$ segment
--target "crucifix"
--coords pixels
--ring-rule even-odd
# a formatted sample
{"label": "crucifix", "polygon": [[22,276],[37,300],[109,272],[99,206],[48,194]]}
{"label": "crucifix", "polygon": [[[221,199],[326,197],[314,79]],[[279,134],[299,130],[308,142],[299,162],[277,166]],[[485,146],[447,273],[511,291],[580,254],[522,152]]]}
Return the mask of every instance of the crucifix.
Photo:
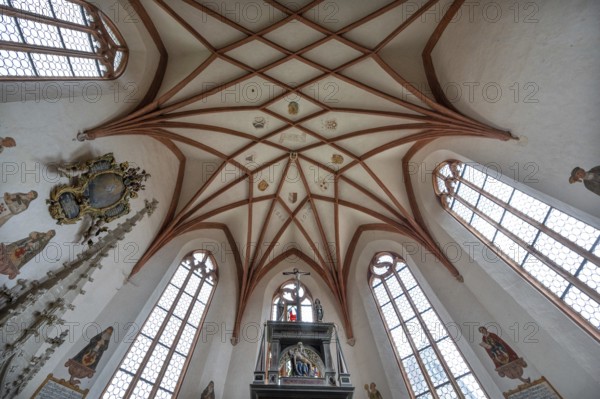
{"label": "crucifix", "polygon": [[296,305],[297,321],[302,321],[301,315],[300,288],[300,276],[303,275],[310,275],[310,272],[302,272],[300,271],[296,268],[294,268],[292,272],[283,272],[284,275],[295,275],[296,285]]}

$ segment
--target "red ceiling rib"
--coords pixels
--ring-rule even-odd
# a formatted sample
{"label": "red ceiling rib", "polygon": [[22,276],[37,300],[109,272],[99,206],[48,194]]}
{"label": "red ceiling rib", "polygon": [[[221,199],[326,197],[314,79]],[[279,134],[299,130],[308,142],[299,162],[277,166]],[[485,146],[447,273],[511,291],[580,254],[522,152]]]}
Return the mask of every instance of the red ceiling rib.
{"label": "red ceiling rib", "polygon": [[[119,135],[145,135],[157,139],[171,150],[180,161],[174,196],[162,229],[130,274],[136,274],[158,250],[182,234],[201,229],[219,229],[224,232],[233,250],[238,273],[239,291],[233,342],[237,338],[247,301],[262,278],[279,263],[292,256],[298,256],[323,279],[339,304],[347,337],[352,343],[353,337],[348,308],[347,280],[356,245],[363,232],[373,230],[393,232],[411,237],[437,256],[453,276],[460,279],[459,273],[438,247],[427,230],[417,204],[406,165],[416,152],[437,138],[467,136],[507,140],[513,137],[508,133],[485,125],[461,114],[442,95],[430,54],[450,21],[465,0],[456,0],[436,28],[422,54],[426,76],[436,99],[431,99],[406,80],[379,55],[380,51],[439,0],[432,0],[404,21],[372,49],[350,40],[346,34],[404,4],[407,0],[396,0],[333,32],[303,15],[324,0],[316,0],[295,11],[273,0],[265,1],[284,14],[283,18],[255,32],[193,0],[185,0],[185,4],[244,34],[244,38],[219,48],[213,45],[181,15],[162,0],[154,0],[169,16],[191,34],[211,55],[157,99],[159,89],[154,83],[147,94],[153,101],[146,100],[131,114],[86,132],[89,139]],[[304,89],[326,78],[333,78],[410,112],[356,109],[342,105],[333,106],[303,93]],[[252,78],[264,79],[280,88],[282,92],[258,106],[228,106],[206,109],[181,110]],[[185,158],[174,143],[182,143],[211,154],[221,160],[217,169],[197,190],[184,206],[176,213],[184,178]],[[226,113],[230,113],[256,111],[283,123],[282,127],[260,136],[209,123],[182,122],[176,119]],[[408,120],[385,126],[359,129],[333,137],[327,137],[307,127],[308,123],[333,112]],[[404,182],[410,206],[407,210],[391,188],[365,161],[380,153],[414,143],[402,160]],[[417,105],[342,74],[346,69],[369,59],[373,60],[390,80],[416,97],[422,105]],[[218,60],[245,71],[244,75],[176,100],[176,96]],[[283,47],[264,36],[293,21],[320,33],[324,37],[295,51]],[[333,69],[303,57],[306,53],[334,40],[357,51],[361,54]],[[279,59],[259,68],[253,68],[226,53],[257,40],[282,54]],[[266,72],[293,60],[323,72],[315,77],[293,87],[270,76]],[[228,212],[243,207],[247,209],[245,251],[243,260],[227,225],[213,221]],[[320,109],[295,121],[268,108],[292,94]],[[207,131],[245,141],[239,146],[232,145],[227,154],[208,144],[176,133],[172,129]],[[274,194],[255,196],[254,176],[288,158]],[[375,223],[359,225],[348,246],[341,248],[340,209],[350,209],[371,218]],[[282,189],[292,163],[297,168],[306,196],[293,211],[282,198]],[[333,197],[314,193],[300,161],[316,166],[333,177]],[[315,259],[295,247],[271,259],[277,241],[291,228],[296,228],[314,253]],[[417,131],[400,138],[395,137],[376,147],[358,154],[343,146],[344,142],[367,137],[385,137],[386,132]],[[278,153],[252,170],[235,159],[261,143]],[[324,146],[348,157],[348,162],[337,170],[308,155],[308,151]],[[292,128],[297,129],[316,141],[292,151],[285,145],[270,140]],[[258,251],[265,243],[277,204],[288,214],[263,254]],[[340,185],[351,186],[373,201],[381,210],[369,208],[340,194]],[[222,203],[223,196],[243,181],[248,181],[247,197]],[[299,212],[310,203],[315,230],[312,236],[299,219]],[[160,36],[141,4],[134,0],[157,47],[161,45]],[[230,182],[219,182],[217,178],[227,165],[232,165],[244,173]],[[255,204],[269,200],[265,219],[257,222]],[[332,204],[333,215],[319,214],[317,201]],[[347,175],[355,166],[370,186],[358,182]],[[156,78],[160,85],[166,68],[159,65]],[[199,214],[208,204],[218,201],[219,206]],[[328,238],[325,227],[333,223],[333,236]],[[260,225],[257,236],[253,237],[253,224]],[[334,249],[327,244],[333,237]],[[296,152],[298,157],[290,158],[290,152]],[[208,196],[208,188],[217,188]]]}

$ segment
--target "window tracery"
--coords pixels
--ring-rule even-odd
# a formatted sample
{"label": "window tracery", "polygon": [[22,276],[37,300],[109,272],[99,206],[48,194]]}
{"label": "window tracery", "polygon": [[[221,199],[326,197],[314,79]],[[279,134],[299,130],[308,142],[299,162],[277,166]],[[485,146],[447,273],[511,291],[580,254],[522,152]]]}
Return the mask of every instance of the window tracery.
{"label": "window tracery", "polygon": [[313,322],[313,300],[312,296],[304,284],[300,283],[299,295],[300,311],[300,318],[298,318],[297,304],[296,281],[292,279],[283,283],[275,293],[272,302],[272,307],[271,320],[278,320],[278,306],[281,310],[284,318],[280,321],[296,321]]}
{"label": "window tracery", "polygon": [[128,50],[120,33],[110,19],[95,7],[82,0],[0,0],[0,80],[39,80],[114,79],[122,73],[127,62]]}
{"label": "window tracery", "polygon": [[369,267],[369,283],[396,356],[403,378],[411,394],[411,398],[455,398],[462,397],[471,399],[488,398],[450,335],[403,259],[392,253],[380,253],[375,256]]}
{"label": "window tracery", "polygon": [[596,338],[600,340],[600,230],[482,171],[477,167],[458,161],[445,161],[434,170],[434,189],[445,209],[458,221],[483,242],[510,266]]}
{"label": "window tracery", "polygon": [[198,338],[206,310],[210,304],[218,278],[217,267],[211,255],[204,251],[196,251],[184,257],[160,298],[147,319],[105,390],[102,399],[133,398],[176,398],[179,386]]}

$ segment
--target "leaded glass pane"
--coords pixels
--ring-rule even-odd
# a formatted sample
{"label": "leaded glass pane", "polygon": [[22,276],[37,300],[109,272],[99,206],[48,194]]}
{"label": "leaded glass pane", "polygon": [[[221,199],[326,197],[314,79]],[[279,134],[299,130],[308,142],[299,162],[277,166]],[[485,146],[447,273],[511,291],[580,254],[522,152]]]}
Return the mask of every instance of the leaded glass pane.
{"label": "leaded glass pane", "polygon": [[192,312],[189,318],[188,322],[195,327],[198,327],[202,318],[205,309],[205,305],[199,301],[196,301],[192,310]]}
{"label": "leaded glass pane", "polygon": [[515,190],[513,195],[510,201],[510,205],[521,212],[539,222],[542,223],[548,213],[550,206],[530,196],[525,194],[519,190]]}
{"label": "leaded glass pane", "polygon": [[477,208],[484,214],[489,217],[494,221],[499,222],[502,217],[504,213],[504,208],[499,205],[486,197],[482,196],[479,201]]}
{"label": "leaded glass pane", "polygon": [[85,24],[83,18],[82,11],[81,7],[70,2],[65,0],[51,0],[56,19],[59,19],[71,22],[76,24],[83,25]]}
{"label": "leaded glass pane", "polygon": [[137,383],[131,396],[131,398],[138,399],[146,399],[150,398],[150,393],[152,389],[152,385],[145,382],[141,380],[140,379]]}
{"label": "leaded glass pane", "polygon": [[464,179],[472,183],[478,187],[482,187],[485,181],[486,175],[486,174],[474,168],[467,165],[466,165],[463,173],[462,176]]}
{"label": "leaded glass pane", "polygon": [[177,303],[173,314],[179,318],[183,319],[185,316],[193,300],[193,298],[189,295],[185,293],[182,293],[178,302]]}
{"label": "leaded glass pane", "polygon": [[174,391],[178,381],[185,362],[186,358],[176,353],[172,357],[166,370],[160,385],[160,387],[172,392]]}
{"label": "leaded glass pane", "polygon": [[392,330],[391,333],[394,344],[396,348],[401,359],[405,358],[407,356],[412,354],[413,352],[406,335],[402,327],[397,328]]}
{"label": "leaded glass pane", "polygon": [[504,202],[508,202],[513,192],[513,188],[502,182],[488,175],[487,179],[484,185],[483,190],[488,192],[488,193]]}
{"label": "leaded glass pane", "polygon": [[395,327],[399,325],[400,322],[396,313],[391,303],[387,304],[381,308],[383,316],[386,321],[387,324],[390,329]]}
{"label": "leaded glass pane", "polygon": [[507,211],[502,220],[501,225],[507,228],[511,232],[522,240],[528,244],[532,243],[538,231],[538,229],[534,227],[520,218]]}
{"label": "leaded glass pane", "polygon": [[587,284],[590,288],[594,289],[596,292],[600,293],[600,271],[598,267],[594,264],[588,261],[586,261],[583,267],[577,276],[580,280]]}
{"label": "leaded glass pane", "polygon": [[498,232],[495,237],[493,242],[499,249],[503,253],[513,260],[518,264],[521,264],[527,253],[527,251],[507,236],[501,232]]}
{"label": "leaded glass pane", "polygon": [[172,398],[172,394],[162,389],[159,389],[157,392],[155,399],[170,399]]}
{"label": "leaded glass pane", "polygon": [[212,291],[212,286],[208,285],[209,284],[204,284],[201,289],[199,294],[198,299],[205,304],[208,303],[209,298]]}
{"label": "leaded glass pane", "polygon": [[190,295],[194,296],[198,287],[199,287],[201,280],[201,278],[194,274],[192,274],[185,288],[185,292]]}
{"label": "leaded glass pane", "polygon": [[103,399],[120,399],[124,397],[125,393],[131,382],[133,378],[133,376],[122,371],[118,370],[103,396]]}
{"label": "leaded glass pane", "polygon": [[397,298],[395,302],[404,321],[407,321],[413,318],[415,315],[414,311],[408,300],[405,295],[403,295],[398,298]]}
{"label": "leaded glass pane", "polygon": [[154,383],[165,361],[168,354],[168,348],[161,345],[156,345],[149,360],[145,365],[145,367],[140,377],[149,382]]}
{"label": "leaded glass pane", "polygon": [[586,319],[596,328],[600,328],[600,305],[584,293],[575,287],[573,285],[568,291],[564,299],[566,303],[579,313]]}
{"label": "leaded glass pane", "polygon": [[171,280],[171,284],[172,284],[178,288],[181,288],[189,272],[186,268],[180,266],[174,275]]}
{"label": "leaded glass pane", "polygon": [[143,328],[142,333],[150,338],[154,338],[161,326],[167,314],[167,312],[159,307],[155,307],[145,323]]}
{"label": "leaded glass pane", "polygon": [[452,385],[449,383],[447,384],[442,386],[436,389],[437,394],[440,399],[454,399],[458,397],[458,396]]}
{"label": "leaded glass pane", "polygon": [[166,326],[159,340],[159,342],[168,347],[171,347],[175,339],[181,325],[182,321],[179,319],[171,317]]}
{"label": "leaded glass pane", "polygon": [[8,41],[18,43],[22,42],[21,38],[19,34],[16,22],[14,18],[1,14],[0,15],[0,40],[4,41]]}
{"label": "leaded glass pane", "polygon": [[48,54],[41,54],[33,53],[31,55],[36,69],[40,76],[55,77],[64,77],[71,76],[71,71],[68,59],[67,57]]}
{"label": "leaded glass pane", "polygon": [[402,361],[405,371],[409,379],[412,388],[415,394],[418,395],[427,391],[428,391],[428,386],[426,382],[422,372],[416,360],[414,355],[407,358]]}
{"label": "leaded glass pane", "polygon": [[568,281],[555,272],[533,255],[529,255],[523,264],[523,269],[526,271],[556,295],[560,297],[569,285]]}
{"label": "leaded glass pane", "polygon": [[374,292],[377,299],[380,305],[386,304],[390,299],[385,288],[383,284],[380,285],[374,288]]}
{"label": "leaded glass pane", "polygon": [[420,352],[420,356],[423,362],[429,376],[434,386],[438,386],[448,381],[449,379],[432,347],[428,347]]}
{"label": "leaded glass pane", "polygon": [[492,225],[479,216],[474,214],[471,224],[472,227],[490,241],[494,239],[497,229]]}
{"label": "leaded glass pane", "polygon": [[541,232],[539,237],[535,242],[534,247],[539,250],[539,251],[571,274],[575,274],[582,262],[583,258],[553,238]]}
{"label": "leaded glass pane", "polygon": [[471,373],[457,380],[459,386],[466,399],[482,399],[487,397]]}
{"label": "leaded glass pane", "polygon": [[171,307],[176,298],[179,291],[176,287],[170,284],[169,284],[160,299],[157,305],[167,310],[169,310]]}
{"label": "leaded glass pane", "polygon": [[590,250],[600,234],[600,231],[587,224],[556,209],[552,209],[546,222],[547,226],[569,240],[575,243],[586,250]]}
{"label": "leaded glass pane", "polygon": [[467,202],[473,206],[477,205],[477,201],[479,198],[479,193],[469,187],[465,184],[460,184],[456,195],[462,198]]}
{"label": "leaded glass pane", "polygon": [[393,299],[397,297],[402,293],[402,289],[395,275],[393,273],[392,275],[386,279],[386,283]]}
{"label": "leaded glass pane", "polygon": [[35,73],[30,62],[28,55],[24,52],[20,52],[0,50],[0,75],[5,76],[35,76]]}
{"label": "leaded glass pane", "polygon": [[412,288],[417,285],[417,283],[412,274],[408,268],[409,267],[404,267],[398,274],[406,290],[410,290]]}
{"label": "leaded glass pane", "polygon": [[187,354],[191,346],[196,333],[197,329],[190,325],[186,324],[176,347],[176,351],[183,354]]}
{"label": "leaded glass pane", "polygon": [[431,307],[430,303],[427,299],[419,286],[417,286],[409,291],[409,295],[413,302],[419,312],[423,312]]}
{"label": "leaded glass pane", "polygon": [[437,343],[437,346],[441,353],[445,361],[453,375],[458,376],[462,375],[470,371],[468,366],[464,361],[457,348],[455,344],[450,338],[447,338]]}
{"label": "leaded glass pane", "polygon": [[121,365],[123,369],[133,374],[137,371],[144,358],[150,347],[152,341],[146,337],[142,335],[138,335],[134,343],[130,349]]}
{"label": "leaded glass pane", "polygon": [[423,321],[424,321],[427,328],[431,335],[432,335],[433,339],[437,341],[447,336],[447,331],[445,327],[434,311],[431,309],[422,314]]}
{"label": "leaded glass pane", "polygon": [[455,199],[452,209],[457,216],[462,219],[467,223],[469,222],[473,214],[473,211],[468,208],[461,203],[460,201],[456,200]]}
{"label": "leaded glass pane", "polygon": [[49,6],[48,2],[45,0],[40,1],[22,0],[12,0],[11,2],[13,7],[25,11],[49,17],[52,17],[52,13]]}

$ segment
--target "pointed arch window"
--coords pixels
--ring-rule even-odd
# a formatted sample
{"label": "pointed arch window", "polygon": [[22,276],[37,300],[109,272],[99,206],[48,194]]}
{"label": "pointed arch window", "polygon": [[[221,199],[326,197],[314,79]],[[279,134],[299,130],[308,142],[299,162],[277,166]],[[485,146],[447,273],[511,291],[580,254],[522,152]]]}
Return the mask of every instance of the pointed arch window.
{"label": "pointed arch window", "polygon": [[[277,320],[279,309],[280,308],[283,315],[282,321],[294,321],[313,322],[313,301],[312,296],[306,286],[300,282],[299,296],[298,298],[296,287],[296,280],[291,279],[283,283],[275,293],[272,302],[272,309],[271,320]],[[300,314],[298,314],[298,302],[300,305]],[[293,317],[289,316],[291,311],[294,316]]]}
{"label": "pointed arch window", "polygon": [[140,398],[175,398],[197,341],[206,311],[210,304],[218,278],[217,267],[211,255],[204,251],[196,251],[184,257],[163,293],[147,319],[105,390],[102,399]]}
{"label": "pointed arch window", "polygon": [[0,80],[41,80],[114,79],[122,73],[127,62],[128,50],[120,33],[110,19],[93,5],[81,0],[0,0]]}
{"label": "pointed arch window", "polygon": [[445,209],[458,221],[476,236],[517,272],[599,341],[600,334],[600,230],[484,172],[476,165],[468,165],[459,161],[452,160],[441,163],[434,171],[434,189]]}
{"label": "pointed arch window", "polygon": [[369,279],[371,290],[376,301],[393,348],[403,377],[412,398],[466,398],[471,399],[488,398],[451,337],[403,259],[392,253],[380,253],[375,256],[369,268]]}

